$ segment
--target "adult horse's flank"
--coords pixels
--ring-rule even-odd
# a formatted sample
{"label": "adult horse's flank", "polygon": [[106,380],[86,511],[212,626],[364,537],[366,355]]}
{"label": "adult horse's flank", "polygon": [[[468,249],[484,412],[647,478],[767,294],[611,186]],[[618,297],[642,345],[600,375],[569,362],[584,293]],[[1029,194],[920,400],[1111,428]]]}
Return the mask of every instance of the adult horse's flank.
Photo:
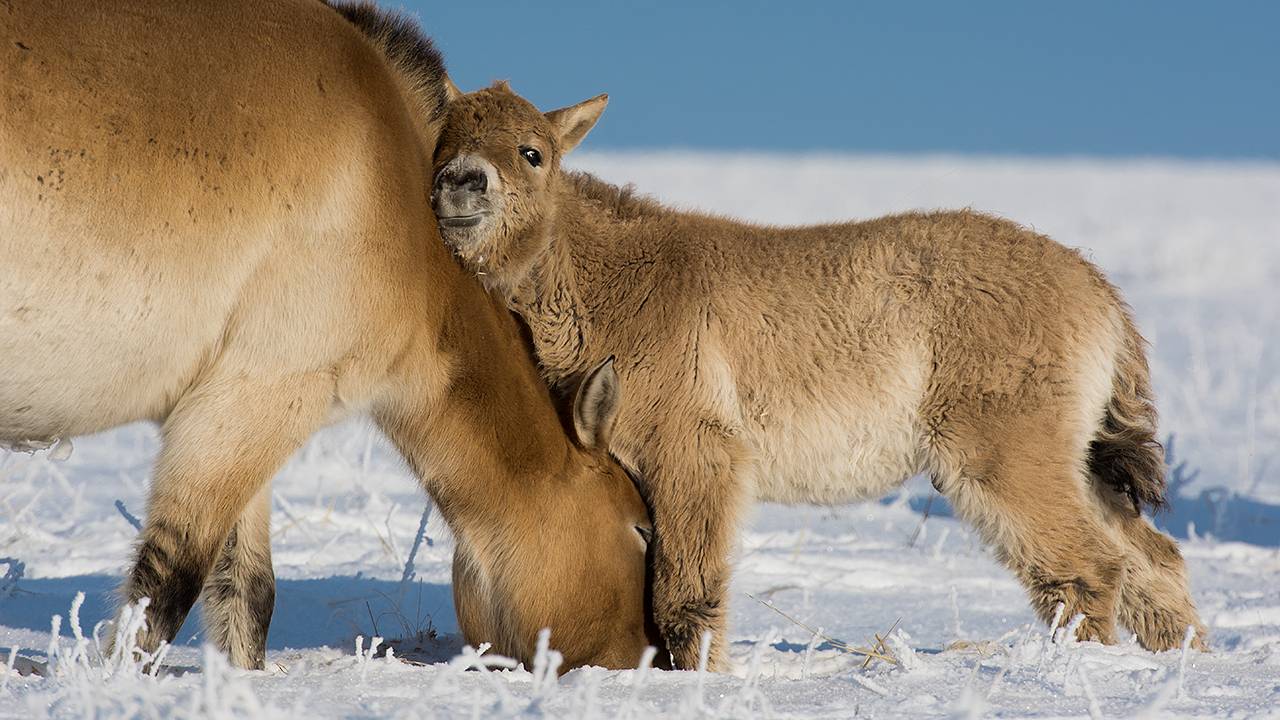
{"label": "adult horse's flank", "polygon": [[1188,625],[1205,634],[1188,593],[1182,559],[1175,543],[1140,515],[1164,501],[1164,481],[1143,341],[1116,290],[1081,255],[1014,223],[971,212],[908,213],[865,222],[795,228],[759,227],[715,216],[671,210],[583,174],[561,172],[561,157],[581,141],[605,107],[604,95],[545,115],[501,84],[452,102],[436,156],[434,203],[445,241],[491,287],[507,294],[530,326],[544,373],[555,383],[572,385],[601,353],[616,353],[627,390],[612,448],[643,475],[656,524],[654,610],[678,666],[693,666],[703,630],[716,631],[712,667],[721,667],[729,549],[744,503],[755,498],[785,502],[835,503],[879,496],[921,471],[982,534],[1025,586],[1040,617],[1050,622],[1061,602],[1066,622],[1083,613],[1079,637],[1111,643],[1117,618],[1154,651],[1178,646]]}
{"label": "adult horse's flank", "polygon": [[203,589],[209,635],[240,667],[261,667],[274,594],[268,531],[271,475],[319,426],[351,414],[369,413],[405,456],[456,535],[455,596],[461,627],[469,642],[491,641],[498,651],[529,661],[539,628],[550,626],[568,665],[633,666],[643,652],[646,509],[627,474],[608,456],[606,444],[618,393],[612,367],[606,363],[582,385],[571,440],[536,370],[515,319],[448,256],[427,204],[430,160],[447,95],[441,59],[413,25],[362,6],[333,8],[314,0],[69,1],[14,0],[0,4],[0,441],[12,445],[89,433],[139,419],[161,423],[163,439],[135,564],[123,587],[123,601],[151,598],[143,648],[171,639]]}

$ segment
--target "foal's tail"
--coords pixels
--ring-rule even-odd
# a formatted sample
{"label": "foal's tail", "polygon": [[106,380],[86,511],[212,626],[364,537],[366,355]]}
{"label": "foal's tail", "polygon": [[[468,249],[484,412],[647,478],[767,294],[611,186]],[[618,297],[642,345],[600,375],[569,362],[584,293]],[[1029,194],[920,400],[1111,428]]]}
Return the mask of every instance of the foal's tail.
{"label": "foal's tail", "polygon": [[1111,396],[1106,407],[1104,420],[1089,448],[1089,468],[1093,475],[1129,499],[1139,514],[1144,507],[1154,511],[1166,506],[1166,481],[1162,447],[1156,438],[1157,414],[1150,385],[1149,370],[1145,352],[1146,343],[1139,333],[1127,308],[1121,306],[1122,347],[1116,359]]}
{"label": "foal's tail", "polygon": [[1196,632],[1190,645],[1200,650],[1208,650],[1208,635],[1189,592],[1184,561],[1174,539],[1156,529],[1141,513],[1144,507],[1155,510],[1166,505],[1163,451],[1156,439],[1156,419],[1144,343],[1125,307],[1121,305],[1122,348],[1116,359],[1111,394],[1102,424],[1089,448],[1089,470],[1117,494],[1127,496],[1134,509],[1134,515],[1108,514],[1127,548],[1116,608],[1117,620],[1136,633],[1142,647],[1158,652],[1177,648],[1185,642],[1189,627]]}

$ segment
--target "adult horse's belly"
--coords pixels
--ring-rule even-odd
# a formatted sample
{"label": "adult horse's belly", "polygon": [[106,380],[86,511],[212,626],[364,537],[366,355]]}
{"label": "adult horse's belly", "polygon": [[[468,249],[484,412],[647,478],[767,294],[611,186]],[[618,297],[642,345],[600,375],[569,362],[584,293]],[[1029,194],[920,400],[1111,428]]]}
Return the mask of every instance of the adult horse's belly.
{"label": "adult horse's belly", "polygon": [[94,432],[133,420],[163,417],[217,344],[230,311],[208,284],[193,282],[190,274],[145,251],[123,252],[124,258],[103,258],[101,245],[83,238],[42,239],[37,233],[20,233],[0,219],[0,254],[7,258],[0,270],[0,442],[12,444]]}

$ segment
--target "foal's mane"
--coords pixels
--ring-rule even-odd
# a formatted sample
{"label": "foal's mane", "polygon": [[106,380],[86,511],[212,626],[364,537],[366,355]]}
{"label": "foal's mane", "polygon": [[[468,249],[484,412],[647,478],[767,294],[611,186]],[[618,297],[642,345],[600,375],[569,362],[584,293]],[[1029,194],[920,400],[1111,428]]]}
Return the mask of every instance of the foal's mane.
{"label": "foal's mane", "polygon": [[619,219],[632,219],[662,214],[669,211],[656,200],[646,195],[640,194],[633,185],[618,186],[604,181],[586,172],[574,171],[566,171],[563,176],[577,194],[601,206]]}
{"label": "foal's mane", "polygon": [[447,99],[446,83],[447,73],[442,55],[412,17],[398,12],[382,9],[369,1],[349,2],[342,0],[323,0],[365,35],[407,83],[426,114],[425,121],[434,122],[443,120]]}

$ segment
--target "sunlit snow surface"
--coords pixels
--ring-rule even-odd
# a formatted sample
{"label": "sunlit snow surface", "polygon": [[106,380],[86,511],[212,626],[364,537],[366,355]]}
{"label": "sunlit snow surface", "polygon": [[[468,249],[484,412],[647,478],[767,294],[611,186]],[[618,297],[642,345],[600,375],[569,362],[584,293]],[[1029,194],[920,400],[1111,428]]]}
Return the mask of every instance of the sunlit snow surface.
{"label": "sunlit snow surface", "polygon": [[[578,670],[555,683],[525,671],[467,672],[460,652],[449,587],[451,540],[434,517],[410,584],[400,580],[422,509],[422,498],[409,473],[368,426],[356,421],[321,433],[274,481],[274,557],[279,587],[267,673],[240,673],[204,651],[189,622],[159,679],[74,659],[68,612],[78,590],[87,593],[79,618],[86,633],[106,615],[135,532],[113,504],[119,499],[140,516],[157,439],[151,428],[135,426],[77,441],[68,461],[0,453],[0,555],[26,564],[17,584],[0,579],[0,717],[260,716],[623,717],[661,716],[974,717],[1205,716],[1280,717],[1280,291],[1280,166],[983,159],[651,154],[583,155],[574,164],[677,204],[780,225],[865,217],[914,208],[971,207],[1020,221],[1086,252],[1123,288],[1151,345],[1164,434],[1174,434],[1177,460],[1187,462],[1174,511],[1163,522],[1182,539],[1196,599],[1211,630],[1214,653],[1151,655],[1127,640],[1115,647],[1050,643],[1012,578],[938,502],[924,524],[919,513],[928,486],[895,504],[823,508],[759,507],[740,547],[731,604],[734,674],[719,676]],[[433,630],[439,637],[396,647],[422,664],[356,656],[356,636],[404,638]],[[849,645],[868,646],[896,624],[889,648],[900,664],[870,663],[818,640],[801,623]],[[46,664],[53,614],[61,615],[61,660]],[[2,670],[13,647],[20,647],[13,674]]]}

